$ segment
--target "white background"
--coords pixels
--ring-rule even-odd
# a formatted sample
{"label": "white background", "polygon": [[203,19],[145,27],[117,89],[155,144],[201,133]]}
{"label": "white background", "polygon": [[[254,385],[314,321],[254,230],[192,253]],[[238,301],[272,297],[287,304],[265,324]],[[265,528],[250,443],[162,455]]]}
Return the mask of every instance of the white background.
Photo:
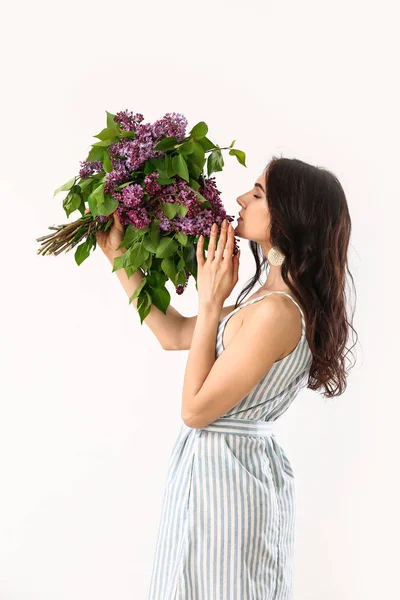
{"label": "white background", "polygon": [[[53,191],[76,174],[97,134],[106,124],[106,111],[134,110],[152,121],[172,111],[185,113],[190,127],[202,119],[209,124],[209,137],[221,145],[235,144],[247,154],[247,170],[226,153],[226,168],[216,179],[229,215],[238,215],[237,196],[248,190],[274,153],[332,169],[344,186],[353,224],[349,261],[357,292],[354,326],[359,336],[346,393],[330,401],[309,390],[302,392],[278,424],[277,438],[291,460],[297,479],[297,506],[295,600],[364,600],[398,597],[398,455],[399,433],[397,267],[399,255],[399,156],[398,23],[395,2],[303,1],[101,2],[54,3],[39,1],[3,7],[1,46],[1,196],[2,246],[1,259],[0,600],[75,600],[144,599],[152,561],[168,455],[180,427],[180,401],[187,352],[165,352],[136,312],[100,249],[78,268],[71,253],[54,257],[37,256],[37,237],[48,234],[48,226],[66,222],[60,195],[53,198]],[[241,240],[240,281],[226,304],[232,303],[255,270],[247,240]],[[173,306],[187,316],[197,313],[197,298],[193,279],[182,297],[169,286]]]}

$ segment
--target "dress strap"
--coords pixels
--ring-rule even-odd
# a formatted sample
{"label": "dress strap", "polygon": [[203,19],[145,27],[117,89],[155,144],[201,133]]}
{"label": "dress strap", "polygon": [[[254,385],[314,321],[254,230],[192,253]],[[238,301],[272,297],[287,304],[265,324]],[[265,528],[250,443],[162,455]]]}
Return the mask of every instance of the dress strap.
{"label": "dress strap", "polygon": [[232,311],[222,319],[221,318],[220,323],[224,323],[222,330],[223,330],[228,319],[240,309],[247,305],[251,304],[264,298],[274,293],[283,294],[290,298],[298,308],[301,314],[302,328],[302,334],[306,333],[305,332],[305,319],[303,311],[298,303],[291,295],[286,292],[280,291],[271,291],[261,296],[245,302]]}
{"label": "dress strap", "polygon": [[290,298],[298,308],[301,314],[302,328],[302,332],[305,333],[305,320],[304,313],[298,302],[292,297],[289,293],[281,291],[273,291],[266,294],[269,295],[273,293],[283,294]]}

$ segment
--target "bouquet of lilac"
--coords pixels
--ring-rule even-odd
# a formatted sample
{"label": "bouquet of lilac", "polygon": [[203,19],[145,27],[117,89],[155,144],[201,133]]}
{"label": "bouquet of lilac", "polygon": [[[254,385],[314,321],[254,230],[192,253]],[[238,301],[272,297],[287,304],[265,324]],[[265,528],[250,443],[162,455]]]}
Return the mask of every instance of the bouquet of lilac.
{"label": "bouquet of lilac", "polygon": [[[75,253],[75,261],[79,266],[96,246],[96,231],[109,229],[113,220],[111,216],[115,210],[122,224],[127,227],[120,248],[126,248],[125,252],[114,260],[113,271],[124,267],[128,277],[140,268],[145,275],[143,282],[128,301],[139,295],[138,310],[142,322],[149,312],[152,302],[165,313],[170,301],[170,295],[165,285],[168,278],[173,283],[178,294],[183,293],[191,274],[197,280],[196,244],[199,236],[204,235],[204,248],[207,249],[212,224],[234,220],[225,211],[212,173],[222,171],[224,164],[222,151],[227,150],[245,167],[245,153],[233,147],[235,141],[227,148],[220,147],[208,138],[208,125],[200,121],[186,135],[187,119],[180,113],[168,113],[153,123],[144,123],[142,114],[125,110],[113,115],[107,111],[107,126],[96,136],[100,141],[94,143],[85,161],[81,162],[79,176],[74,177],[54,192],[54,196],[62,191],[68,192],[63,201],[63,208],[68,216],[78,209],[82,217],[70,224],[50,227],[56,232],[36,239],[43,243],[37,254],[56,255],[63,251],[68,251],[81,242]],[[235,241],[234,255],[239,250]],[[87,203],[91,213],[85,212]],[[207,177],[203,171],[207,164]]]}

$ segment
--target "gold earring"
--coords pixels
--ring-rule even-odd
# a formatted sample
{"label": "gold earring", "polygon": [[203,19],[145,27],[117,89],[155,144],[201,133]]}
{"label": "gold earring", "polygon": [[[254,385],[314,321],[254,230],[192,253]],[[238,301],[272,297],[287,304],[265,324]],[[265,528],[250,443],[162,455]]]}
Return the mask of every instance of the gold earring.
{"label": "gold earring", "polygon": [[278,248],[274,247],[271,247],[269,251],[267,256],[268,260],[269,263],[274,266],[279,266],[283,263],[285,258],[284,254],[281,253]]}

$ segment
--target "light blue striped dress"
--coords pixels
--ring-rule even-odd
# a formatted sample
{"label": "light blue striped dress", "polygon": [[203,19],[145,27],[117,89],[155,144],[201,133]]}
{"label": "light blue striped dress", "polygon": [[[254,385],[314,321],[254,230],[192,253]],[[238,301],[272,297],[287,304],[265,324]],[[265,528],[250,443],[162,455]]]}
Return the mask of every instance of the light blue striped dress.
{"label": "light blue striped dress", "polygon": [[170,455],[152,569],[147,591],[147,600],[293,600],[295,503],[295,484],[293,470],[284,451],[275,438],[273,424],[288,408],[307,381],[312,355],[307,340],[304,314],[298,303],[288,293],[275,291],[265,294],[240,305],[219,322],[216,347],[216,359],[224,349],[222,338],[227,320],[240,309],[273,293],[285,294],[298,306],[302,319],[302,332],[300,340],[294,351],[284,358],[275,362],[270,370],[240,402],[223,416],[202,429],[191,428],[183,424]]}

